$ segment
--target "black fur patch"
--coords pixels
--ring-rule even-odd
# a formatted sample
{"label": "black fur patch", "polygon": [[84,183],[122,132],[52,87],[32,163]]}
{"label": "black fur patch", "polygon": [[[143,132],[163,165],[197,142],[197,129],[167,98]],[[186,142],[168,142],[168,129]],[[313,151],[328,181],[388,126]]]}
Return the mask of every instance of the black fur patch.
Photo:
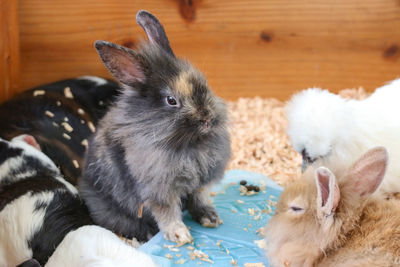
{"label": "black fur patch", "polygon": [[88,225],[93,224],[86,206],[84,204],[77,196],[74,196],[70,193],[58,191],[54,193],[54,198],[46,209],[46,211],[43,224],[40,230],[28,242],[30,248],[32,249],[34,258],[44,265],[55,250],[58,245],[64,238],[66,234],[84,225]]}

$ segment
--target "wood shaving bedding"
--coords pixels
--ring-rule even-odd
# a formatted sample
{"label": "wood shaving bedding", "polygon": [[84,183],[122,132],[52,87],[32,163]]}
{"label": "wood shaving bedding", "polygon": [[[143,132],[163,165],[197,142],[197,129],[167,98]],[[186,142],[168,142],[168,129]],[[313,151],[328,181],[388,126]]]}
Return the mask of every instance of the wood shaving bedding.
{"label": "wood shaving bedding", "polygon": [[[232,143],[232,157],[227,169],[242,169],[264,174],[280,184],[285,185],[301,175],[301,156],[294,150],[286,133],[287,121],[284,114],[284,110],[285,102],[272,98],[265,98],[255,97],[253,98],[240,98],[236,101],[231,101],[227,102],[230,119],[230,128]],[[363,99],[369,95],[361,88],[357,89],[348,89],[340,91],[338,94],[345,98]]]}

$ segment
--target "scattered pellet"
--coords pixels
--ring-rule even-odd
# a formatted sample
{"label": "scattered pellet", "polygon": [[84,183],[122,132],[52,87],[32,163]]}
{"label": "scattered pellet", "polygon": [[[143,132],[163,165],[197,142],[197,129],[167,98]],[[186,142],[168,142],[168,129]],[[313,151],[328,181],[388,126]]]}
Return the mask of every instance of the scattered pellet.
{"label": "scattered pellet", "polygon": [[185,263],[185,259],[179,259],[179,260],[174,263],[176,264],[184,264]]}
{"label": "scattered pellet", "polygon": [[95,133],[96,129],[92,122],[90,120],[88,123],[88,126],[91,132],[94,133]]}
{"label": "scattered pellet", "polygon": [[243,204],[244,202],[245,201],[239,200],[235,201],[239,204]]}
{"label": "scattered pellet", "polygon": [[101,107],[102,106],[104,105],[104,102],[100,100],[98,103]]}
{"label": "scattered pellet", "polygon": [[59,126],[56,122],[52,122],[52,125],[56,127],[60,127]]}
{"label": "scattered pellet", "polygon": [[45,93],[45,90],[35,90],[33,93],[33,95],[34,97],[42,95],[45,95],[46,91]]}
{"label": "scattered pellet", "polygon": [[194,250],[195,248],[191,246],[187,246],[186,249],[190,250]]}
{"label": "scattered pellet", "polygon": [[85,121],[83,119],[79,122],[81,122],[81,124],[85,124]]}
{"label": "scattered pellet", "polygon": [[88,143],[87,139],[83,139],[81,143],[84,147],[85,145],[86,150],[88,147]]}
{"label": "scattered pellet", "polygon": [[264,239],[259,239],[261,240],[254,240],[254,242],[260,249],[264,249],[266,247],[266,243]]}
{"label": "scattered pellet", "polygon": [[45,111],[45,115],[46,115],[51,118],[55,117],[53,116],[55,115],[51,112],[47,110]]}
{"label": "scattered pellet", "polygon": [[181,254],[176,254],[176,257],[181,257],[183,255]]}
{"label": "scattered pellet", "polygon": [[167,255],[166,253],[165,257],[168,259],[172,259],[173,257],[173,255],[172,255],[168,253]]}
{"label": "scattered pellet", "polygon": [[69,121],[68,117],[64,117],[64,121],[67,122]]}
{"label": "scattered pellet", "polygon": [[77,160],[72,160],[72,164],[73,162],[74,167],[78,169],[79,168],[79,164]]}
{"label": "scattered pellet", "polygon": [[66,98],[73,99],[74,97],[71,91],[70,87],[65,87],[64,90],[64,95]]}
{"label": "scattered pellet", "polygon": [[256,215],[255,214],[255,209],[253,208],[248,208],[248,213],[252,216]]}
{"label": "scattered pellet", "polygon": [[235,213],[239,212],[238,211],[232,208],[231,211]]}
{"label": "scattered pellet", "polygon": [[83,115],[85,114],[84,110],[80,108],[78,108],[77,112],[78,110],[78,114]]}
{"label": "scattered pellet", "polygon": [[63,137],[68,140],[72,139],[71,138],[68,134],[64,133],[63,132]]}
{"label": "scattered pellet", "polygon": [[66,131],[71,132],[73,131],[73,129],[71,125],[66,122],[62,122],[61,124],[64,128]]}
{"label": "scattered pellet", "polygon": [[210,192],[210,196],[215,197],[217,195],[216,192]]}
{"label": "scattered pellet", "polygon": [[59,106],[61,106],[61,101],[56,101],[56,105]]}
{"label": "scattered pellet", "polygon": [[231,259],[230,264],[234,266],[237,266],[237,260]]}

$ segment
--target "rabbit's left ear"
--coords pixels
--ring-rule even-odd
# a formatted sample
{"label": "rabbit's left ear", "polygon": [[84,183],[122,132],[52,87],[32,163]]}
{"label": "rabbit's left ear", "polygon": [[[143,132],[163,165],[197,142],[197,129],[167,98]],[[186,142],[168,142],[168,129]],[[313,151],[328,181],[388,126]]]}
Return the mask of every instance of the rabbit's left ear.
{"label": "rabbit's left ear", "polygon": [[340,191],[335,178],[334,174],[327,168],[323,167],[319,167],[315,172],[315,177],[317,188],[317,208],[319,212],[326,216],[330,216],[336,209],[339,203],[340,197]]}
{"label": "rabbit's left ear", "polygon": [[144,10],[142,10],[137,13],[136,18],[137,23],[144,29],[150,42],[157,45],[161,48],[166,52],[172,56],[175,57],[175,56],[170,46],[167,36],[163,27],[156,17],[150,13]]}

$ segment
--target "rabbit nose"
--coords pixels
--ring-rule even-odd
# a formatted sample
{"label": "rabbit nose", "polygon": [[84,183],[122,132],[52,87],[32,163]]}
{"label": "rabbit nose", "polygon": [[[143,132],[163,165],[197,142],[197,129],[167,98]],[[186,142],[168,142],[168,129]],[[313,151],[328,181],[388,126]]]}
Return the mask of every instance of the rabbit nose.
{"label": "rabbit nose", "polygon": [[200,120],[200,122],[204,125],[204,127],[209,128],[211,123],[211,119],[209,118],[205,119]]}

